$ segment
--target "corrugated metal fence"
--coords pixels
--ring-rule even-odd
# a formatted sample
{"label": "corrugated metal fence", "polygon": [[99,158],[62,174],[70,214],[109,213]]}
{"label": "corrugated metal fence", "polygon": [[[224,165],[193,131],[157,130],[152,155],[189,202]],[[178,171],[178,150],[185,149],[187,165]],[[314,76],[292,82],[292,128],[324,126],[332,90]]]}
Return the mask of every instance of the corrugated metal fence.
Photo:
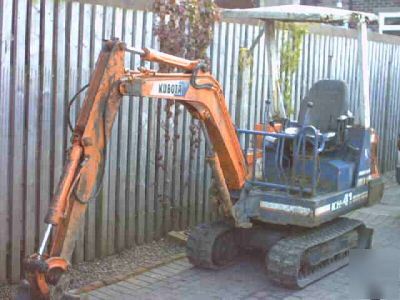
{"label": "corrugated metal fence", "polygon": [[[60,174],[70,135],[67,128],[65,111],[70,97],[82,86],[87,83],[103,39],[115,36],[133,45],[158,47],[152,32],[152,13],[61,1],[0,0],[0,233],[0,282],[17,281],[20,275],[21,258],[35,250],[44,231],[43,218]],[[124,100],[113,130],[102,193],[97,201],[90,203],[74,256],[75,261],[89,260],[107,255],[133,245],[158,238],[170,230],[183,228],[214,217],[207,200],[210,174],[204,158],[205,144],[197,122],[180,106],[163,102]],[[239,47],[249,47],[262,28],[255,25],[222,23],[215,26],[215,38],[210,50],[213,72],[223,85],[230,112],[241,125],[248,127],[261,120],[264,102],[268,91],[264,36],[255,48],[246,93],[240,111],[236,111],[238,61]],[[293,99],[296,107],[312,83],[321,78],[337,78],[346,80],[350,84],[352,108],[356,109],[359,92],[355,64],[357,51],[353,33],[342,29],[310,29],[310,33],[305,36],[301,64],[298,72],[293,76]],[[395,156],[393,141],[399,129],[399,114],[400,42],[374,35],[371,47],[371,80],[373,123],[382,138],[380,153],[382,169],[393,169]],[[132,68],[139,65],[138,59],[127,55],[126,65]],[[71,113],[73,121],[79,108],[79,100]],[[281,32],[282,41],[286,35]]]}

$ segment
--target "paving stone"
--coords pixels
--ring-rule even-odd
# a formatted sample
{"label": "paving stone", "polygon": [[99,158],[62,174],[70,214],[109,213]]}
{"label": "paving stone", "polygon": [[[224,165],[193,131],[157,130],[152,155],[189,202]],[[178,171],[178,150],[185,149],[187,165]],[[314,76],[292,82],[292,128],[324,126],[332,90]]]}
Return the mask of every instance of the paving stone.
{"label": "paving stone", "polygon": [[143,286],[140,286],[131,282],[123,281],[116,283],[117,286],[122,286],[129,289],[133,291],[137,291]]}
{"label": "paving stone", "polygon": [[164,269],[157,268],[150,270],[154,273],[165,276],[166,277],[168,277],[175,274],[174,272],[167,271]]}
{"label": "paving stone", "polygon": [[109,298],[109,296],[105,295],[106,294],[100,292],[97,290],[92,290],[94,291],[89,292],[91,293],[85,294],[89,296],[89,299],[95,299],[108,300]]}
{"label": "paving stone", "polygon": [[126,282],[130,283],[143,287],[149,286],[150,284],[149,282],[141,280],[135,277],[131,277],[133,278],[129,278],[124,281],[128,281]]}
{"label": "paving stone", "polygon": [[181,272],[184,270],[180,269],[177,269],[173,267],[168,266],[170,265],[167,265],[163,266],[157,269],[162,270],[168,272],[172,274],[176,274]]}
{"label": "paving stone", "polygon": [[134,277],[135,278],[139,280],[141,280],[147,282],[151,284],[156,282],[160,280],[158,279],[153,277],[147,276],[149,275],[145,273]]}
{"label": "paving stone", "polygon": [[159,274],[155,272],[154,273],[151,269],[151,271],[145,273],[146,276],[159,280],[163,280],[163,279],[167,278],[167,276]]}
{"label": "paving stone", "polygon": [[136,294],[137,292],[137,290],[135,290],[131,289],[119,284],[114,284],[109,286],[108,287],[108,288],[116,292],[129,295]]}
{"label": "paving stone", "polygon": [[[349,282],[348,269],[344,268],[301,290],[293,291],[276,286],[266,278],[263,255],[248,254],[240,257],[237,264],[217,271],[206,270],[192,267],[187,259],[181,259],[109,286],[92,291],[86,294],[95,299],[132,299],[155,300],[159,299],[166,300],[201,300],[205,299],[234,300],[238,299],[257,300],[263,299],[270,300],[308,300],[312,299],[335,300],[349,299]],[[389,248],[400,249],[400,240],[397,233],[400,232],[400,219],[398,215],[400,211],[400,187],[393,184],[385,194],[384,204],[362,209],[350,215],[363,221],[369,226],[373,227],[375,231],[373,245],[374,249]]]}

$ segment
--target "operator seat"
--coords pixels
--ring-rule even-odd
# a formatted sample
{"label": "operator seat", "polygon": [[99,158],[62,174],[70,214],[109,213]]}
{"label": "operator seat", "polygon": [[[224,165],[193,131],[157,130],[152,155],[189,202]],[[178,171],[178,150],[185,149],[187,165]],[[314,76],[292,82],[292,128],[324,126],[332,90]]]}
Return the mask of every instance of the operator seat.
{"label": "operator seat", "polygon": [[[338,80],[320,80],[312,86],[306,98],[301,102],[298,120],[298,124],[302,126],[311,125],[319,129],[321,133],[326,134],[329,139],[334,137],[337,129],[337,122],[338,118],[344,115],[348,116],[349,102],[348,86],[344,81]],[[313,107],[307,112],[307,105],[309,102],[313,102]]]}

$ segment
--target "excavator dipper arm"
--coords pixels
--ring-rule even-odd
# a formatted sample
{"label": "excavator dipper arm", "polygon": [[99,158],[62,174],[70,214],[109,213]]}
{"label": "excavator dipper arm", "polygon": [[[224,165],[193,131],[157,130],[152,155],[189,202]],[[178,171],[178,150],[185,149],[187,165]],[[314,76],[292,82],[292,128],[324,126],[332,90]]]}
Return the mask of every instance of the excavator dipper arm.
{"label": "excavator dipper arm", "polygon": [[[83,220],[88,202],[95,199],[101,189],[101,184],[104,171],[106,148],[120,103],[124,95],[140,96],[139,100],[146,96],[155,99],[172,99],[184,105],[194,117],[203,121],[206,136],[212,150],[208,156],[225,214],[229,216],[232,205],[229,190],[240,190],[244,184],[247,174],[245,162],[235,130],[225,104],[224,96],[218,82],[206,71],[200,61],[191,61],[149,49],[138,49],[129,47],[117,40],[109,40],[104,42],[89,83],[89,87],[74,129],[68,154],[60,180],[45,219],[48,227],[38,252],[28,257],[24,264],[26,278],[21,284],[18,299],[51,299],[49,285],[56,285],[62,274],[67,271],[74,248],[80,225]],[[124,70],[124,57],[126,51],[139,54],[141,59],[166,64],[184,70],[188,73],[177,73],[165,74],[143,69],[139,71]]]}

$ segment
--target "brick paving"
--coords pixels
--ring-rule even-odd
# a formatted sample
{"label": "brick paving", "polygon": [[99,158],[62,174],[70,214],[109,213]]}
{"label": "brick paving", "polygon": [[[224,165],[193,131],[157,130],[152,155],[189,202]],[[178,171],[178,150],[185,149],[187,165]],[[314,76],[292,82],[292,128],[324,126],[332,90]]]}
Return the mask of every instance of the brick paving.
{"label": "brick paving", "polygon": [[[245,299],[249,300],[266,299],[282,299],[286,300],[319,299],[329,300],[344,299],[350,299],[348,266],[301,290],[289,290],[275,286],[266,277],[261,255],[248,254],[241,257],[237,264],[218,271],[206,270],[192,267],[186,258],[181,259],[119,282],[92,291],[82,295],[84,299],[176,299]],[[374,240],[374,249],[390,248],[400,250],[400,241],[399,237],[400,229],[400,187],[390,181],[386,188],[383,202],[373,207],[364,208],[352,213],[351,217],[361,219],[369,226],[375,229]]]}

